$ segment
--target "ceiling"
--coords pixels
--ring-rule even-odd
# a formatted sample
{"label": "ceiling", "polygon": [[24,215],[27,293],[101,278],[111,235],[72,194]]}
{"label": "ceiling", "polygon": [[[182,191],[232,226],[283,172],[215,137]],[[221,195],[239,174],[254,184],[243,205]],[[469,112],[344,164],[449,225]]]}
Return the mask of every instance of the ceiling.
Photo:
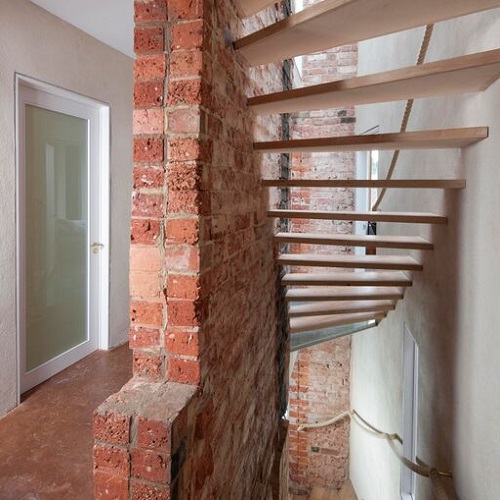
{"label": "ceiling", "polygon": [[134,7],[134,0],[30,0],[34,3],[106,44],[131,57],[135,57],[133,49]]}

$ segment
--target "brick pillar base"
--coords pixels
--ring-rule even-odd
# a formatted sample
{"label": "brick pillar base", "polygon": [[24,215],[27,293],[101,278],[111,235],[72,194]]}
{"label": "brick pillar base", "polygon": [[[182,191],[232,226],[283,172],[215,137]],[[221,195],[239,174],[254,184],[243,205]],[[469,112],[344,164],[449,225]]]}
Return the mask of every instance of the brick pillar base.
{"label": "brick pillar base", "polygon": [[105,500],[144,500],[148,499],[163,500],[171,500],[171,491],[174,491],[186,456],[190,434],[189,430],[194,427],[194,416],[197,410],[196,390],[193,386],[167,382],[155,382],[132,380],[118,394],[111,397],[95,411],[94,428],[95,443],[94,450],[94,466],[95,498]]}

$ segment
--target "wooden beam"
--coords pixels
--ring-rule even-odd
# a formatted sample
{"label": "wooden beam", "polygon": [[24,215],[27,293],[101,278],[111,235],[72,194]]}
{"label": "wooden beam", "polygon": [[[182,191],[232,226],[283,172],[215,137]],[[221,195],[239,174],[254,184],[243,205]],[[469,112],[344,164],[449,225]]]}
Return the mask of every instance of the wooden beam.
{"label": "wooden beam", "polygon": [[324,109],[419,98],[442,96],[484,90],[500,77],[500,48],[489,51],[408,67],[387,72],[358,77],[254,97],[248,99],[248,106],[258,114],[287,113],[309,110]]}
{"label": "wooden beam", "polygon": [[400,271],[368,271],[366,272],[350,272],[328,273],[288,273],[282,279],[282,284],[286,286],[367,286],[404,287],[411,286],[412,280],[407,275]]}
{"label": "wooden beam", "polygon": [[295,187],[308,188],[385,188],[438,189],[464,189],[467,182],[463,179],[419,179],[403,180],[399,179],[395,180],[357,180],[349,179],[343,180],[335,179],[331,180],[325,179],[303,179],[283,180],[263,179],[261,182],[263,187],[293,188]]}
{"label": "wooden beam", "polygon": [[371,248],[394,248],[424,250],[433,250],[433,244],[418,236],[393,236],[371,235],[331,234],[295,233],[279,233],[274,236],[276,242],[281,243],[324,245],[351,246],[357,246]]}
{"label": "wooden beam", "polygon": [[268,217],[286,218],[290,219],[299,218],[309,219],[332,220],[366,221],[377,222],[411,223],[432,224],[447,224],[447,219],[445,216],[429,213],[403,212],[380,212],[376,211],[370,212],[346,211],[337,211],[333,212],[300,210],[268,210]]}
{"label": "wooden beam", "polygon": [[342,315],[320,316],[293,318],[289,319],[291,334],[305,331],[321,329],[337,326],[341,326],[353,323],[363,322],[373,320],[381,320],[386,316],[386,312],[375,311],[371,312],[346,314]]}
{"label": "wooden beam", "polygon": [[341,301],[374,300],[398,300],[404,297],[404,289],[396,287],[385,287],[381,286],[373,287],[365,286],[361,287],[331,286],[322,286],[320,287],[292,288],[287,290],[285,297],[286,301],[292,302],[325,301]]}
{"label": "wooden beam", "polygon": [[391,300],[376,300],[374,301],[340,301],[318,302],[310,304],[298,305],[290,306],[288,312],[290,317],[297,317],[323,315],[354,313],[360,312],[383,311],[394,310],[396,302]]}
{"label": "wooden beam", "polygon": [[380,269],[393,270],[422,271],[423,266],[411,256],[375,255],[331,255],[309,254],[281,254],[277,259],[277,264],[288,266],[323,267],[345,268],[356,269]]}
{"label": "wooden beam", "polygon": [[299,152],[325,152],[348,151],[386,150],[431,149],[460,148],[469,146],[487,138],[488,134],[488,127],[473,127],[467,128],[418,131],[414,132],[332,137],[294,140],[259,142],[254,143],[254,150],[259,152],[274,153]]}
{"label": "wooden beam", "polygon": [[242,38],[235,42],[235,49],[243,55],[251,65],[263,64],[303,54],[311,53],[359,41],[477,12],[500,7],[500,0],[418,0],[400,0],[396,2],[392,0],[325,0],[277,23]]}

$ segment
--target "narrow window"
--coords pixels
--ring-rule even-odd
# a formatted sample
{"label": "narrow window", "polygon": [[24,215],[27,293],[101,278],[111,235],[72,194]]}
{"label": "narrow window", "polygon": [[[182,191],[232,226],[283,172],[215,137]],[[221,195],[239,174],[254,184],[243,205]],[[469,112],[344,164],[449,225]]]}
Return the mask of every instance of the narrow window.
{"label": "narrow window", "polygon": [[[417,441],[418,403],[418,347],[406,324],[404,328],[403,347],[403,420],[402,425],[403,455],[409,460],[415,462],[416,457]],[[400,489],[402,500],[414,500],[416,497],[416,474],[402,464]]]}

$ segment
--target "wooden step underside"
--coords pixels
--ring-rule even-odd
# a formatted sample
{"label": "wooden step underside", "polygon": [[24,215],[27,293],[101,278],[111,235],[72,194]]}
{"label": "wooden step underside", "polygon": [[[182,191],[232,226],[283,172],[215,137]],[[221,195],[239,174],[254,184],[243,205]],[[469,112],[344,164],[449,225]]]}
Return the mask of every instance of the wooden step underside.
{"label": "wooden step underside", "polygon": [[431,149],[461,148],[472,145],[488,137],[488,127],[472,127],[464,128],[420,131],[413,132],[333,137],[279,141],[258,142],[254,143],[254,150],[259,152],[274,153],[299,152],[324,152],[382,150]]}
{"label": "wooden step underside", "polygon": [[387,72],[363,76],[249,98],[248,104],[257,114],[286,113],[323,109],[428,97],[433,97],[484,90],[500,77],[500,49],[394,70]]}
{"label": "wooden step underside", "polygon": [[343,180],[337,179],[301,179],[283,180],[263,179],[261,182],[263,187],[293,188],[295,187],[306,188],[387,188],[398,189],[402,188],[407,189],[464,189],[467,182],[463,179],[441,179],[381,180],[359,180],[347,179]]}
{"label": "wooden step underside", "polygon": [[375,222],[413,223],[426,224],[447,224],[447,217],[440,215],[429,213],[403,212],[382,212],[374,211],[370,212],[348,211],[334,211],[330,212],[320,211],[298,210],[268,210],[268,217],[295,219],[296,218],[311,219],[330,220],[366,221]]}
{"label": "wooden step underside", "polygon": [[304,317],[296,318],[290,318],[289,322],[290,326],[290,333],[297,333],[312,330],[322,329],[332,327],[345,325],[373,320],[381,320],[386,316],[386,312],[376,311],[371,312],[333,315]]}
{"label": "wooden step underside", "polygon": [[[363,40],[489,9],[500,7],[500,0],[418,0],[401,0],[397,2],[389,0],[325,0],[270,26],[235,41],[235,49],[245,56],[250,65],[257,65],[280,60],[299,55],[321,51],[329,48],[357,42]],[[237,0],[243,12],[252,12],[251,4],[258,8],[255,0]]]}
{"label": "wooden step underside", "polygon": [[238,12],[239,16],[243,18],[248,17],[271,5],[275,3],[275,0],[236,0],[235,2]]}
{"label": "wooden step underside", "polygon": [[321,267],[372,269],[400,270],[413,271],[422,271],[423,266],[411,256],[375,255],[332,255],[310,254],[281,254],[277,259],[277,263],[281,265],[288,266]]}
{"label": "wooden step underside", "polygon": [[328,301],[348,301],[381,300],[398,300],[404,297],[404,289],[396,287],[386,287],[380,286],[376,287],[362,286],[364,287],[328,286],[312,287],[288,289],[285,296],[285,301],[296,302],[302,302],[317,301],[321,302]]}
{"label": "wooden step underside", "polygon": [[379,311],[385,311],[394,310],[396,302],[391,300],[381,300],[379,301],[337,301],[317,302],[309,304],[290,306],[288,313],[290,317],[297,317],[323,315],[329,315],[353,313]]}
{"label": "wooden step underside", "polygon": [[371,235],[356,235],[299,233],[279,233],[275,235],[275,241],[279,243],[307,244],[320,245],[357,246],[371,248],[395,248],[402,249],[433,250],[433,244],[418,236],[393,236]]}
{"label": "wooden step underside", "polygon": [[407,275],[400,271],[368,271],[366,272],[350,272],[328,273],[288,273],[282,279],[283,286],[363,286],[406,287],[411,286],[412,280]]}

